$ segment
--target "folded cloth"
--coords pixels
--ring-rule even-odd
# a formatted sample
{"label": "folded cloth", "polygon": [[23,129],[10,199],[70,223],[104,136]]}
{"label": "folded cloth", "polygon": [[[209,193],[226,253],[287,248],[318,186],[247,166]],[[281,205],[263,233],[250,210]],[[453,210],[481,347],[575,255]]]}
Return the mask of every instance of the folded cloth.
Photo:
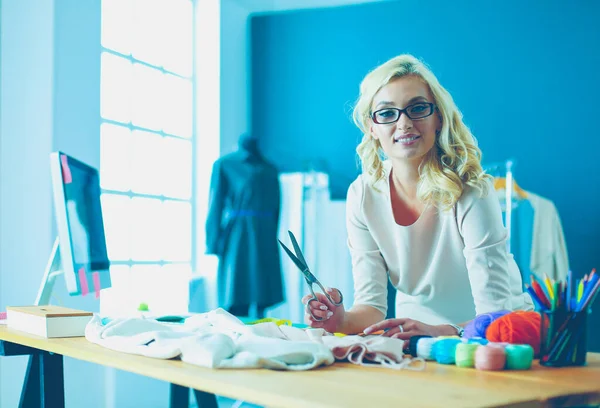
{"label": "folded cloth", "polygon": [[134,354],[138,354],[150,357],[168,359],[179,356],[181,339],[187,337],[193,336],[197,333],[185,331],[183,325],[164,323],[149,319],[137,318],[120,318],[112,320],[105,325],[99,316],[95,315],[87,325],[85,331],[85,336],[87,340],[113,350]]}
{"label": "folded cloth", "polygon": [[89,341],[114,350],[151,357],[167,359],[179,357],[185,362],[211,368],[266,368],[284,370],[306,370],[323,365],[331,365],[334,361],[333,354],[324,344],[312,341],[305,337],[304,341],[291,341],[283,334],[274,330],[268,323],[250,326],[244,325],[240,320],[222,309],[217,309],[210,312],[193,316],[187,319],[184,324],[178,324],[159,322],[153,319],[133,318],[114,319],[105,324],[99,316],[95,316],[86,327],[85,336]]}
{"label": "folded cloth", "polygon": [[228,312],[220,308],[209,312],[195,315],[186,319],[184,323],[170,323],[141,318],[123,318],[105,321],[96,315],[86,327],[85,336],[89,341],[117,351],[163,359],[180,358],[184,362],[210,368],[264,368],[280,370],[307,370],[323,365],[331,365],[335,360],[364,365],[376,364],[397,369],[420,369],[410,365],[416,360],[424,362],[421,358],[413,359],[403,354],[404,341],[394,338],[375,336],[353,336],[337,337],[321,329],[302,329],[285,325],[278,326],[273,322],[246,325]]}
{"label": "folded cloth", "polygon": [[235,343],[229,337],[219,334],[199,336],[184,340],[181,357],[182,361],[206,367],[219,368],[265,368],[279,370],[292,370],[296,371],[312,369],[321,365],[330,365],[335,361],[330,350],[322,344],[307,341],[301,342],[249,335],[240,337]]}

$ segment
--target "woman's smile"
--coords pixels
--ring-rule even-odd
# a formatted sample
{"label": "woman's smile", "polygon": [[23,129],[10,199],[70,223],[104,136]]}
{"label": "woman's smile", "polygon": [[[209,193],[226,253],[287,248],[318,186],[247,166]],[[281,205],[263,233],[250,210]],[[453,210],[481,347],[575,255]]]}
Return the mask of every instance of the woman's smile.
{"label": "woman's smile", "polygon": [[393,141],[394,144],[400,144],[404,146],[409,146],[413,144],[419,139],[420,139],[420,136],[415,134],[402,134],[404,135],[400,135],[394,136]]}

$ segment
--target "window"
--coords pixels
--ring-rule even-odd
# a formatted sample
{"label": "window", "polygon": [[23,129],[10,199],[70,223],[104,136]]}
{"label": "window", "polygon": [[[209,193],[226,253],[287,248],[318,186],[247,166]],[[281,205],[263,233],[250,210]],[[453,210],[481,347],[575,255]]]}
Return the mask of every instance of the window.
{"label": "window", "polygon": [[194,264],[195,232],[193,227],[195,214],[193,181],[194,161],[193,91],[194,87],[193,62],[193,5],[191,0],[102,0],[101,113],[102,118],[100,136],[101,149],[100,172],[105,229],[111,267],[112,287],[103,292],[101,309],[104,313],[132,311],[141,303],[147,303],[152,311],[187,311],[188,281]]}

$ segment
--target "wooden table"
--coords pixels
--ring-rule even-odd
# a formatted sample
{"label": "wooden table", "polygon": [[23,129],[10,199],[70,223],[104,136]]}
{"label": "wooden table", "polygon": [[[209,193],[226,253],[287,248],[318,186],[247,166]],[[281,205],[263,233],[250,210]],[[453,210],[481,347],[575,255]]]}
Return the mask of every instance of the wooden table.
{"label": "wooden table", "polygon": [[600,353],[589,353],[587,367],[552,368],[542,367],[535,363],[531,370],[487,372],[428,362],[425,371],[394,370],[378,367],[363,367],[345,363],[337,363],[331,366],[303,372],[285,372],[259,369],[241,370],[209,369],[187,364],[177,360],[163,360],[116,352],[91,343],[83,338],[46,339],[0,326],[0,339],[6,344],[20,345],[138,374],[206,392],[270,407],[384,407],[395,406],[418,407],[487,407],[494,406],[539,407],[600,405]]}

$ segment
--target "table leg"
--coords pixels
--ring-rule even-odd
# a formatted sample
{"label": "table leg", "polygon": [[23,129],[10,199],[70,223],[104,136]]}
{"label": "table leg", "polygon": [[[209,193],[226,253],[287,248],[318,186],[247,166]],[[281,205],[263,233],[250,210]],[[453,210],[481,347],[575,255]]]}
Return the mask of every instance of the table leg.
{"label": "table leg", "polygon": [[189,388],[185,387],[176,384],[170,383],[170,403],[169,408],[189,408],[189,404],[190,400],[189,395]]}
{"label": "table leg", "polygon": [[[189,394],[189,388],[174,384],[170,384],[170,408],[189,408],[190,401]],[[194,394],[198,408],[218,408],[217,400],[215,395],[204,391],[194,390]]]}
{"label": "table leg", "polygon": [[39,377],[40,369],[40,356],[38,352],[29,356],[28,360],[28,364],[23,385],[19,404],[19,408],[24,408],[40,406],[41,397],[40,390],[41,381]]}
{"label": "table leg", "polygon": [[64,379],[64,375],[63,356],[58,354],[46,352],[42,352],[40,356],[40,371],[41,379],[40,383],[42,402],[41,406],[44,408],[56,408],[65,406]]}
{"label": "table leg", "polygon": [[218,403],[215,395],[213,394],[198,390],[194,390],[194,393],[198,408],[218,408]]}
{"label": "table leg", "polygon": [[19,408],[39,407],[44,408],[60,408],[65,406],[64,385],[64,377],[63,356],[58,354],[42,351],[30,355],[24,383],[19,404]]}

